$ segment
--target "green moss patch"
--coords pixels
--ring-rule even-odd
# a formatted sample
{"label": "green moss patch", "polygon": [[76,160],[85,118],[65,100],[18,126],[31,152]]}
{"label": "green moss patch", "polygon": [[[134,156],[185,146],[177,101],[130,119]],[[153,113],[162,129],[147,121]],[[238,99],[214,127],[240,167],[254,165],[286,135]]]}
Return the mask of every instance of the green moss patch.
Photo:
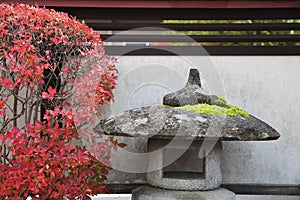
{"label": "green moss patch", "polygon": [[224,98],[219,96],[217,99],[212,101],[212,105],[207,104],[203,104],[189,105],[179,107],[175,107],[164,105],[158,105],[158,107],[173,108],[188,111],[201,114],[215,115],[218,116],[236,116],[240,115],[247,118],[251,118],[250,117],[249,113],[235,106],[228,104]]}
{"label": "green moss patch", "polygon": [[180,107],[173,107],[182,110],[190,111],[193,112],[201,114],[206,114],[220,116],[235,116],[240,115],[244,117],[249,118],[250,116],[247,112],[235,106],[231,105],[227,105],[227,107],[223,107],[215,105],[203,104],[199,104],[195,105],[188,105]]}
{"label": "green moss patch", "polygon": [[219,96],[218,95],[217,99],[212,101],[211,104],[214,105],[221,106],[222,107],[226,107],[227,106],[227,102],[223,97]]}

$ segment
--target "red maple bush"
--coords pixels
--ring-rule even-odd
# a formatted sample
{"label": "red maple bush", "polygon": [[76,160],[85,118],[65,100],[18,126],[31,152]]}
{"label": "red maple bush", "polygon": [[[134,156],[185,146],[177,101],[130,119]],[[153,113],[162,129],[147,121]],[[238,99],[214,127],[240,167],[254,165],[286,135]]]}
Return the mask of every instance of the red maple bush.
{"label": "red maple bush", "polygon": [[99,107],[110,102],[113,96],[112,91],[116,85],[116,69],[114,65],[115,60],[104,53],[103,42],[98,34],[84,24],[66,14],[47,9],[19,4],[14,5],[0,4],[0,199],[25,199],[29,197],[36,199],[90,199],[87,195],[91,195],[103,192],[108,172],[111,150],[123,145],[112,138],[97,140],[91,128],[95,123],[95,116],[99,115]]}

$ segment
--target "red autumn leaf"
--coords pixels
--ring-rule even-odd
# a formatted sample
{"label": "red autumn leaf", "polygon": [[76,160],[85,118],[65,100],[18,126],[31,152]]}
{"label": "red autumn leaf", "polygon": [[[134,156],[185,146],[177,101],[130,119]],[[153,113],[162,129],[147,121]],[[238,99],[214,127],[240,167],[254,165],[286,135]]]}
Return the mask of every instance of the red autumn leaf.
{"label": "red autumn leaf", "polygon": [[48,88],[49,95],[54,98],[55,95],[56,97],[56,88],[52,88],[50,85]]}
{"label": "red autumn leaf", "polygon": [[59,40],[55,38],[51,38],[50,40],[55,44],[58,44],[59,42]]}
{"label": "red autumn leaf", "polygon": [[7,100],[0,100],[0,115],[4,115],[5,113],[5,104]]}
{"label": "red autumn leaf", "polygon": [[5,87],[9,89],[12,89],[13,87],[13,83],[10,79],[6,78],[0,78],[0,86],[1,84],[4,88]]}
{"label": "red autumn leaf", "polygon": [[42,92],[42,98],[47,99],[52,101],[56,95],[56,88],[52,88],[50,85],[48,88],[48,92]]}

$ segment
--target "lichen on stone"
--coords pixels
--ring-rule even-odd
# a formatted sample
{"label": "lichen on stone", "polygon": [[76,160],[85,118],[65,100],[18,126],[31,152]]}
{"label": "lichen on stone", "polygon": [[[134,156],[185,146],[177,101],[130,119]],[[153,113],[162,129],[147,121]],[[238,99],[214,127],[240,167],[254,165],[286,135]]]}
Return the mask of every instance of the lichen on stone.
{"label": "lichen on stone", "polygon": [[174,108],[174,106],[164,105],[165,104],[160,104],[155,106],[158,108]]}

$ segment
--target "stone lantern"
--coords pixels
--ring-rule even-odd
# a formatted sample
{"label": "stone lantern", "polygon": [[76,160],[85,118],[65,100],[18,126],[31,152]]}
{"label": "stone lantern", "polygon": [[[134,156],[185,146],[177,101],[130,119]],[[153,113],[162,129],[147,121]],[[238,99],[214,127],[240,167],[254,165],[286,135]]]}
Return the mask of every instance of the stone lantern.
{"label": "stone lantern", "polygon": [[180,199],[191,200],[189,199],[214,200],[231,200],[235,199],[235,193],[220,187],[222,179],[222,175],[220,165],[220,153],[222,148],[221,141],[249,141],[272,140],[279,138],[278,132],[262,121],[244,111],[227,104],[226,101],[216,96],[208,94],[202,89],[198,70],[191,68],[190,73],[186,86],[182,89],[176,92],[168,94],[163,98],[163,105],[138,108],[132,109],[104,119],[93,129],[100,134],[113,135],[131,137],[148,137],[148,152],[152,152],[148,163],[148,169],[146,176],[149,186],[142,186],[134,190],[132,195],[132,199],[137,200],[166,200],[170,199],[175,200]]}

